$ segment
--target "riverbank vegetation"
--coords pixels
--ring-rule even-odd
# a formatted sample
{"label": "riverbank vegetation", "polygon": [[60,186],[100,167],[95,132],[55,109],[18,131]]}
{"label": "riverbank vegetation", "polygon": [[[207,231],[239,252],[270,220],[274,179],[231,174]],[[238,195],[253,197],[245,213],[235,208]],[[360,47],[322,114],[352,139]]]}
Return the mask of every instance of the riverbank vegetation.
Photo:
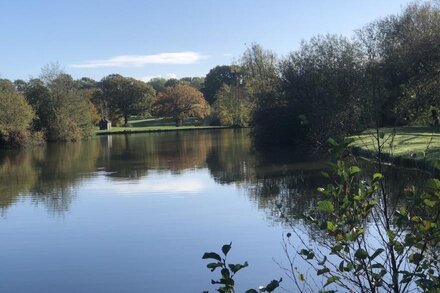
{"label": "riverbank vegetation", "polygon": [[267,144],[273,142],[294,145],[304,145],[318,148],[324,145],[328,137],[342,137],[374,127],[416,125],[428,126],[432,121],[431,105],[437,108],[439,104],[440,32],[440,11],[438,6],[429,2],[421,4],[411,4],[399,15],[389,16],[366,25],[357,31],[352,39],[331,35],[314,37],[300,45],[300,49],[279,60],[274,61],[273,53],[256,46],[249,48],[244,63],[248,82],[257,105],[252,117],[253,135],[258,144]]}

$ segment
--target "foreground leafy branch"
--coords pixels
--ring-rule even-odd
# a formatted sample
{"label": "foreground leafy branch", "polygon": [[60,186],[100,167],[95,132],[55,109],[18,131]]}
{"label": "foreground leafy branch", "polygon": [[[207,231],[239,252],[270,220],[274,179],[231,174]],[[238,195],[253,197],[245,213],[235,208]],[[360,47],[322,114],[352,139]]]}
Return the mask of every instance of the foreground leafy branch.
{"label": "foreground leafy branch", "polygon": [[[235,293],[235,282],[234,278],[236,274],[242,269],[247,267],[249,263],[237,264],[227,263],[226,259],[233,243],[222,245],[222,249],[223,258],[218,253],[214,252],[206,252],[201,258],[204,259],[214,260],[215,261],[207,264],[207,268],[214,272],[217,268],[221,270],[220,271],[221,276],[219,280],[211,280],[212,285],[220,285],[216,290],[217,292],[226,293]],[[278,280],[272,280],[269,284],[264,287],[260,287],[258,291],[254,289],[250,289],[244,292],[247,293],[272,292],[279,287],[279,283],[283,280],[282,279]],[[206,293],[209,291],[204,291]]]}
{"label": "foreground leafy branch", "polygon": [[[399,195],[401,201],[397,204],[392,204],[391,195],[386,187],[384,175],[375,172],[370,178],[363,178],[359,167],[341,159],[341,153],[344,153],[351,141],[347,140],[340,144],[330,139],[331,151],[335,158],[335,162],[330,164],[332,172],[323,174],[331,183],[319,190],[321,196],[315,207],[301,216],[303,223],[322,236],[319,242],[315,241],[311,244],[300,241],[288,241],[285,250],[289,248],[295,249],[305,262],[311,266],[317,275],[301,274],[297,279],[297,272],[290,268],[291,279],[307,282],[311,279],[324,278],[322,292],[334,292],[338,289],[359,292],[406,292],[413,291],[436,292],[440,286],[438,253],[440,246],[440,179],[429,179],[421,191],[411,189]],[[304,287],[295,282],[299,292],[314,292],[313,287]],[[290,238],[292,234],[288,233],[286,237]]]}

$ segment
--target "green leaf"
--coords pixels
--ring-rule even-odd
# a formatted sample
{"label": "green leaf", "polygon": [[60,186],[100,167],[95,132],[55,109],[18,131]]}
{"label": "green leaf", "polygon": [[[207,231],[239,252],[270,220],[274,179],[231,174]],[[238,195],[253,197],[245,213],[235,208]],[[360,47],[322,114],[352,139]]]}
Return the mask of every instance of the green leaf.
{"label": "green leaf", "polygon": [[338,146],[338,144],[333,138],[329,138],[327,141],[329,145],[334,146],[332,147]]}
{"label": "green leaf", "polygon": [[370,260],[372,260],[378,256],[380,254],[385,251],[383,248],[380,248],[376,250],[370,258]]}
{"label": "green leaf", "polygon": [[383,175],[380,173],[375,173],[374,175],[373,173],[373,178],[374,180],[378,180],[383,179]]}
{"label": "green leaf", "polygon": [[231,248],[232,242],[228,245],[223,245],[222,247],[222,251],[226,257]]}
{"label": "green leaf", "polygon": [[355,253],[355,257],[361,259],[366,259],[368,257],[368,253],[363,249],[358,249]]}
{"label": "green leaf", "polygon": [[409,260],[411,263],[418,264],[422,259],[422,255],[418,253],[414,253],[409,256]]}
{"label": "green leaf", "polygon": [[325,287],[341,279],[339,278],[341,277],[336,276],[332,276],[328,278],[326,284],[323,286]]}
{"label": "green leaf", "polygon": [[228,265],[230,269],[234,274],[243,268],[247,267],[248,266],[248,262],[246,262],[242,265],[243,264],[230,264]]}
{"label": "green leaf", "polygon": [[244,292],[247,293],[257,293],[259,292],[254,289],[250,289]]}
{"label": "green leaf", "polygon": [[326,178],[330,178],[330,175],[326,172],[322,171],[320,172],[322,176]]}
{"label": "green leaf", "polygon": [[327,221],[327,225],[326,226],[327,230],[331,231],[332,232],[336,231],[337,227],[333,222],[329,221]]}
{"label": "green leaf", "polygon": [[317,274],[318,276],[326,273],[330,272],[329,268],[325,267],[326,268],[320,269],[317,270]]}
{"label": "green leaf", "polygon": [[433,208],[435,206],[437,202],[436,201],[428,200],[430,199],[426,199],[423,201],[426,206]]}
{"label": "green leaf", "polygon": [[214,259],[220,261],[221,261],[221,258],[217,253],[213,252],[206,252],[208,253],[204,253],[204,256],[203,254],[202,259]]}
{"label": "green leaf", "polygon": [[282,282],[282,277],[279,281],[275,280],[272,280],[263,290],[268,292],[272,292],[277,288],[279,287],[279,283]]}
{"label": "green leaf", "polygon": [[227,268],[223,268],[221,271],[221,273],[224,279],[229,279],[230,277],[230,272]]}
{"label": "green leaf", "polygon": [[341,273],[344,269],[344,261],[341,261],[338,268],[340,272],[341,270]]}
{"label": "green leaf", "polygon": [[357,173],[361,172],[361,169],[357,166],[352,166],[348,169],[349,175],[353,176],[352,175],[358,174]]}
{"label": "green leaf", "polygon": [[300,249],[302,250],[298,253],[301,255],[307,256],[309,254],[309,250],[304,249]]}
{"label": "green leaf", "polygon": [[428,189],[436,190],[440,190],[440,180],[436,179],[430,179],[426,181],[425,186]]}
{"label": "green leaf", "polygon": [[384,267],[382,264],[378,263],[371,265],[371,268],[376,269],[383,269]]}
{"label": "green leaf", "polygon": [[207,268],[210,269],[212,270],[210,271],[214,271],[217,267],[221,267],[222,265],[222,263],[209,263],[208,265],[207,263]]}
{"label": "green leaf", "polygon": [[334,206],[332,202],[330,201],[318,201],[318,209],[322,211],[329,212],[333,212],[334,210]]}

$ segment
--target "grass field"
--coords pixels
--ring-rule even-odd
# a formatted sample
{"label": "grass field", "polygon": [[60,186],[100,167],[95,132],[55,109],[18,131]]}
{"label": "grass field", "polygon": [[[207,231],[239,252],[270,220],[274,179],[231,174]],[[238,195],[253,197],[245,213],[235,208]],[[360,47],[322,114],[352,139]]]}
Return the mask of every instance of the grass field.
{"label": "grass field", "polygon": [[[385,155],[392,159],[397,159],[403,162],[413,161],[416,163],[422,163],[440,170],[440,128],[426,127],[400,127],[398,128],[384,128],[380,129],[381,137],[380,142],[383,147],[383,151]],[[376,131],[364,131],[361,135],[353,136],[356,139],[352,146],[364,153],[377,153],[377,148]]]}
{"label": "grass field", "polygon": [[219,126],[207,126],[203,125],[200,121],[194,118],[190,118],[185,120],[181,126],[177,127],[176,128],[175,123],[172,119],[166,118],[157,118],[141,119],[133,118],[129,120],[129,125],[126,127],[114,127],[110,130],[97,130],[94,132],[98,135],[113,134],[141,133],[156,132],[175,131],[186,130],[209,129],[213,129],[226,128]]}

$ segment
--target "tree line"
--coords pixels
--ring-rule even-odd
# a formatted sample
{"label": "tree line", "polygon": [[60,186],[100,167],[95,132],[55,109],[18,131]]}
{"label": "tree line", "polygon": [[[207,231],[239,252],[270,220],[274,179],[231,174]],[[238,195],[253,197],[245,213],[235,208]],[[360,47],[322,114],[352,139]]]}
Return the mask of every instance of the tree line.
{"label": "tree line", "polygon": [[85,77],[77,80],[53,66],[44,68],[41,76],[27,81],[19,80],[12,82],[4,79],[0,81],[0,145],[5,146],[20,146],[31,140],[75,141],[90,135],[94,125],[102,118],[109,120],[115,125],[128,125],[130,116],[149,117],[153,116],[170,117],[178,127],[187,117],[199,118],[210,124],[238,127],[248,126],[252,128],[253,141],[258,145],[278,145],[283,144],[318,148],[331,136],[337,138],[375,126],[426,125],[430,123],[432,109],[439,104],[440,82],[440,12],[438,4],[427,2],[408,5],[401,13],[376,20],[357,30],[352,38],[335,35],[316,36],[302,42],[299,49],[281,58],[271,51],[254,44],[247,48],[236,64],[217,66],[211,69],[205,77],[188,77],[177,79],[154,78],[146,82],[112,73],[99,81]]}
{"label": "tree line", "polygon": [[254,140],[260,144],[283,144],[313,146],[319,147],[330,137],[341,137],[372,127],[415,125],[430,125],[432,107],[438,107],[440,100],[440,12],[438,3],[427,2],[410,4],[398,15],[391,15],[368,24],[356,31],[353,39],[335,35],[317,36],[302,42],[299,49],[280,59],[276,58],[275,54],[256,45],[248,49],[243,58],[243,67],[246,75],[245,79],[255,106],[251,120]]}

